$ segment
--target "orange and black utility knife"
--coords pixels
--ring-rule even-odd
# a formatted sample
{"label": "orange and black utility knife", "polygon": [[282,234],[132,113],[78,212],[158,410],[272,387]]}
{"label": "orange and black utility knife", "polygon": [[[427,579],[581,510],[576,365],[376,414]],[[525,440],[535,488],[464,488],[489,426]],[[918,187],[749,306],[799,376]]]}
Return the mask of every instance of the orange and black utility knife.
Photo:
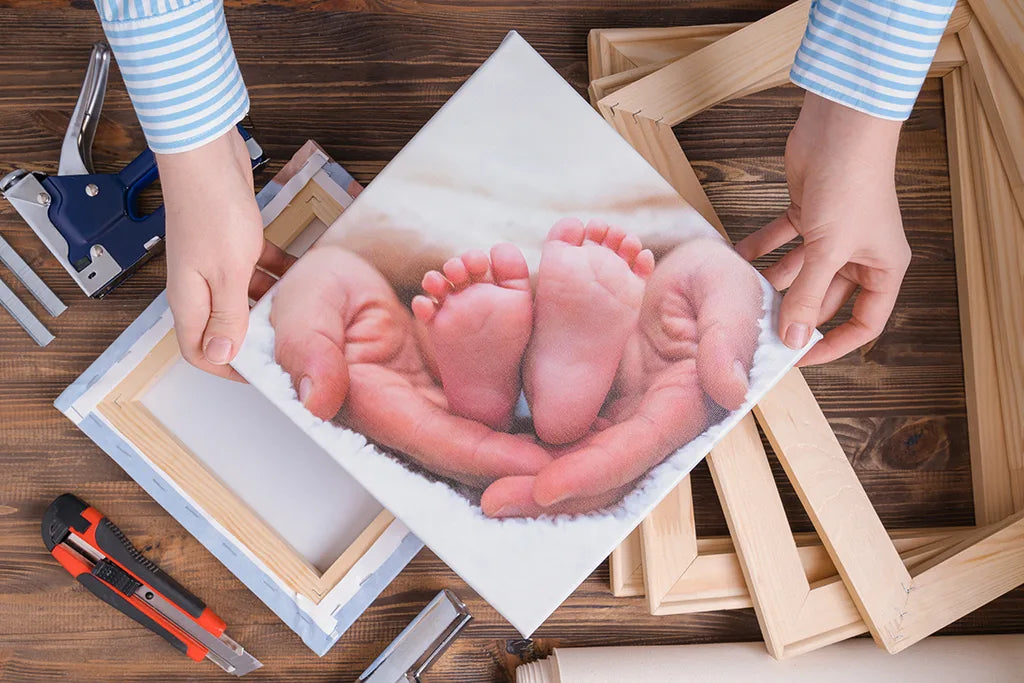
{"label": "orange and black utility knife", "polygon": [[195,661],[209,658],[226,671],[241,676],[260,667],[261,663],[225,634],[225,623],[201,601],[181,586],[135,548],[117,526],[95,509],[71,494],[62,494],[49,506],[43,517],[42,536],[49,551],[80,583],[102,600],[161,636],[177,649]]}

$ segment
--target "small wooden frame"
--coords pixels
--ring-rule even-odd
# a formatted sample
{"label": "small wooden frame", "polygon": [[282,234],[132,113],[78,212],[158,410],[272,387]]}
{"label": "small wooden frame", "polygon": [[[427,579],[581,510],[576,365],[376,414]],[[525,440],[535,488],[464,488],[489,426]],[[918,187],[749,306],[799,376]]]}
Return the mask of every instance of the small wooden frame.
{"label": "small wooden frame", "polygon": [[145,449],[146,455],[212,517],[237,538],[242,539],[250,550],[294,591],[317,604],[326,595],[380,536],[395,517],[383,510],[345,551],[322,573],[283,539],[230,489],[209,472],[198,458],[161,423],[141,401],[141,397],[181,356],[173,329],[161,339],[140,364],[125,377],[97,406],[99,412],[122,434]]}
{"label": "small wooden frame", "polygon": [[[243,539],[248,548],[290,588],[316,604],[329,592],[375,542],[395,518],[386,510],[381,512],[325,571],[321,572],[298,552],[205,467],[201,460],[167,429],[142,401],[142,396],[182,357],[172,328],[125,378],[97,403],[97,410],[123,435],[145,449],[146,456],[208,514],[236,538]],[[351,201],[347,188],[340,188],[321,167],[309,163],[295,174],[304,183],[292,197],[280,196],[281,209],[271,208],[276,214],[264,229],[265,238],[283,249],[288,249],[316,219],[326,227],[334,222]],[[319,148],[307,146],[296,155],[296,159],[307,158]],[[301,175],[305,169],[316,171],[307,178]]]}
{"label": "small wooden frame", "polygon": [[[1017,80],[1024,55],[1005,25],[994,31],[992,42],[963,2],[954,15],[932,74],[942,76],[946,98],[968,400],[977,521],[984,526],[911,548],[887,535],[801,375],[794,370],[754,410],[809,515],[842,581],[810,577],[803,556],[820,551],[800,548],[789,529],[752,417],[748,418],[707,457],[736,549],[732,556],[741,569],[770,652],[780,659],[867,630],[888,650],[895,653],[1024,581],[1024,520],[1022,487],[1021,408],[1024,397],[1024,358],[1019,344],[1024,335],[1024,282],[1019,265],[1024,255],[1019,183],[1024,162],[1019,136],[1024,88]],[[615,68],[639,69],[635,83],[623,76],[597,104],[604,117],[716,226],[721,227],[670,127],[715,104],[775,84],[780,73],[787,73],[803,33],[810,2],[803,0],[645,75],[642,59],[667,60],[663,29],[660,48],[644,50],[620,30],[591,36],[591,65],[599,79]],[[692,598],[695,606],[739,604],[736,593],[708,602],[699,591],[675,595],[674,588],[700,566],[708,545],[696,538],[687,486],[642,525],[640,548],[653,612],[668,598]],[[636,538],[630,538],[612,561],[613,584],[620,592],[635,591]],[[1024,18],[1019,2],[996,0],[983,11],[992,16]],[[850,604],[864,621],[854,624]]]}

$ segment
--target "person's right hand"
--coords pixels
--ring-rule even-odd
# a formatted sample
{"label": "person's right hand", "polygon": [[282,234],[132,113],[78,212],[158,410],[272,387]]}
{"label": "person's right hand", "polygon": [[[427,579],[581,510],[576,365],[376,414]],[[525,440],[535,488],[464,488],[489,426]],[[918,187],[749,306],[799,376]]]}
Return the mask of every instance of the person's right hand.
{"label": "person's right hand", "polygon": [[798,365],[825,363],[841,356],[878,337],[891,313],[911,256],[902,223],[894,182],[895,158],[901,123],[874,117],[807,92],[799,118],[787,141],[785,161],[791,204],[783,215],[735,245],[738,252],[750,261],[777,249],[800,235],[803,242],[761,273],[779,290],[787,289],[779,313],[779,335],[787,346],[798,350],[806,345],[814,328],[832,318],[859,287],[850,319],[828,332],[801,360]]}
{"label": "person's right hand", "polygon": [[257,265],[274,275],[281,275],[294,259],[264,242],[262,220],[254,196],[251,163],[243,139],[234,127],[221,137],[197,149],[181,153],[156,155],[166,211],[167,296],[174,318],[176,334],[182,355],[191,364],[219,376],[241,379],[229,365],[239,349],[247,328],[249,315],[248,297],[259,298],[274,281],[268,274],[254,269]]}

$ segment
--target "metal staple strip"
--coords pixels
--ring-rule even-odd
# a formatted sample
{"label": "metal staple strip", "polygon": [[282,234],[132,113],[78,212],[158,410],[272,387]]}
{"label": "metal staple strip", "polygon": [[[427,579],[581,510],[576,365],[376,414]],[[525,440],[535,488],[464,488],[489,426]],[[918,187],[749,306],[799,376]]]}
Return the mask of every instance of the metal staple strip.
{"label": "metal staple strip", "polygon": [[5,283],[0,280],[0,303],[33,339],[40,346],[47,346],[55,337]]}
{"label": "metal staple strip", "polygon": [[6,265],[26,288],[43,306],[51,316],[57,317],[68,308],[61,300],[40,278],[4,238],[0,235],[0,261]]}

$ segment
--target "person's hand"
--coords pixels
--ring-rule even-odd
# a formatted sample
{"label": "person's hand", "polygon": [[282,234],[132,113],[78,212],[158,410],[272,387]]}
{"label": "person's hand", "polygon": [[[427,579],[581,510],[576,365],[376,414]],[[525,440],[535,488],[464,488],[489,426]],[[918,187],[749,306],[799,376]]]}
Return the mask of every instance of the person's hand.
{"label": "person's hand", "polygon": [[799,119],[788,139],[785,161],[791,204],[783,215],[737,244],[737,250],[750,261],[777,249],[800,235],[803,242],[762,273],[779,290],[787,289],[779,314],[779,333],[786,346],[797,349],[806,345],[814,328],[832,318],[859,287],[851,318],[827,333],[800,361],[800,365],[824,363],[840,357],[879,336],[891,313],[912,254],[904,234],[894,183],[895,156],[901,124],[868,115],[807,92]]}
{"label": "person's hand", "polygon": [[495,431],[479,422],[454,415],[448,409],[441,385],[423,352],[423,331],[380,273],[357,256],[336,247],[314,247],[283,278],[273,296],[270,319],[275,331],[275,359],[291,377],[299,399],[314,416],[343,424],[383,446],[397,450],[434,473],[481,488],[501,476],[532,474],[551,461],[547,453],[529,439]]}
{"label": "person's hand", "polygon": [[174,328],[183,357],[197,367],[223,377],[241,379],[227,364],[234,358],[246,333],[249,314],[248,297],[259,298],[274,280],[266,272],[254,271],[257,264],[274,275],[281,275],[293,259],[264,241],[262,220],[254,197],[251,164],[244,142],[236,129],[232,129],[218,139],[192,151],[175,154],[156,154],[166,213],[167,293],[175,324]]}
{"label": "person's hand", "polygon": [[754,271],[721,239],[700,239],[682,244],[661,260],[648,282],[637,331],[628,343],[614,386],[591,433],[575,444],[552,452],[558,457],[535,476],[511,476],[497,481],[485,491],[481,504],[485,514],[496,517],[589,512],[615,503],[652,467],[706,430],[711,422],[743,404],[748,390],[749,376],[758,339],[763,308],[761,284]]}

